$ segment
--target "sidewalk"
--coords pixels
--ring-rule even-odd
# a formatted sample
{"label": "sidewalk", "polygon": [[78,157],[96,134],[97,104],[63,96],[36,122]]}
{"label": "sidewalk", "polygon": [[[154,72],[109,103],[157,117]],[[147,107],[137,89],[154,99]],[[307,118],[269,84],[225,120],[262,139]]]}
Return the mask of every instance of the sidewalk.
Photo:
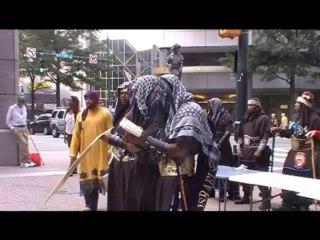
{"label": "sidewalk", "polygon": [[[22,168],[18,166],[10,167],[0,167],[0,211],[79,211],[84,205],[84,198],[80,197],[79,182],[79,175],[72,175],[56,194],[54,194],[44,206],[42,204],[53,188],[65,173],[69,165],[68,151],[54,152],[50,151],[41,153],[45,165],[41,167],[27,168]],[[247,204],[241,205],[236,205],[228,199],[226,207],[227,211],[249,211],[251,206]],[[205,211],[218,211],[218,202],[216,198],[210,198]],[[107,196],[100,195],[98,211],[106,211],[107,201]],[[253,200],[256,201],[261,199],[258,195],[259,191],[257,187],[254,187]],[[281,201],[281,197],[277,197],[272,200],[272,206],[279,205]],[[253,205],[253,211],[261,211],[258,209],[259,203]],[[273,195],[280,193],[280,189],[273,189],[272,192]],[[223,203],[221,203],[221,211],[223,211]],[[218,196],[218,191],[215,195]],[[315,209],[313,204],[312,209]]]}

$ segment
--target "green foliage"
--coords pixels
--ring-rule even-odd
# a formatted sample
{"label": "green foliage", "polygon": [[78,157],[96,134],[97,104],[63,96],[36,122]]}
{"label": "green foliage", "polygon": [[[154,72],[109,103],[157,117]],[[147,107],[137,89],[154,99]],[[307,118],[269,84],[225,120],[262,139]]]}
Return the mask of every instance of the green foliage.
{"label": "green foliage", "polygon": [[[92,30],[19,30],[20,46],[19,45],[20,52],[20,75],[30,77],[31,81],[34,81],[35,75],[41,73],[41,75],[48,77],[50,81],[56,84],[57,90],[57,104],[59,107],[60,99],[60,85],[61,83],[72,88],[74,90],[80,90],[81,88],[80,83],[87,83],[91,85],[101,87],[102,80],[100,76],[101,71],[106,71],[106,62],[98,61],[98,64],[89,64],[88,61],[89,54],[94,54],[100,51],[106,51],[105,45],[97,40]],[[25,56],[26,48],[31,47],[36,48],[37,52],[37,58],[30,60]],[[90,43],[90,47],[85,49],[81,48],[82,42],[81,44],[80,38],[84,39],[84,35]],[[55,55],[63,51],[67,51],[72,58],[60,58]],[[76,58],[77,55],[81,58]]]}
{"label": "green foliage", "polygon": [[287,82],[289,85],[294,84],[294,75],[306,77],[318,75],[314,73],[314,68],[318,63],[318,56],[320,49],[319,43],[320,37],[315,30],[258,30],[253,32],[257,38],[254,43],[249,61],[250,70],[263,76],[262,80],[270,81],[278,78]]}
{"label": "green foliage", "polygon": [[218,61],[221,64],[231,69],[234,67],[235,56],[232,54],[228,53],[227,52],[225,57],[223,57],[219,58]]}
{"label": "green foliage", "polygon": [[[295,101],[295,77],[297,76],[315,79],[319,79],[320,75],[319,68],[318,68],[320,61],[320,38],[319,31],[313,30],[283,30],[253,30],[253,46],[249,46],[248,57],[248,73],[251,74],[255,73],[260,75],[262,81],[268,81],[279,80],[287,82],[290,88],[289,93],[289,110],[290,116],[293,112],[293,105]],[[230,68],[232,67],[234,58],[230,53],[226,57],[219,59],[220,63]]]}

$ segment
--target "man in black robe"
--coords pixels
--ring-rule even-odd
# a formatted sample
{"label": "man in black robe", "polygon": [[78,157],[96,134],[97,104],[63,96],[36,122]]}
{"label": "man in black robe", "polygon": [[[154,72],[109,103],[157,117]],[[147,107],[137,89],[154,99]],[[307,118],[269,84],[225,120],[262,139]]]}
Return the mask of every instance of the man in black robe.
{"label": "man in black robe", "polygon": [[[247,110],[242,120],[241,120],[238,132],[238,139],[237,144],[238,156],[240,160],[240,163],[246,165],[248,169],[263,171],[268,171],[270,162],[271,149],[267,146],[268,140],[272,134],[270,132],[272,125],[270,117],[265,113],[261,107],[261,101],[257,98],[253,98],[248,100]],[[258,186],[261,192],[260,195],[262,198],[262,204],[258,207],[262,210],[270,209],[269,191],[267,187]],[[243,184],[243,189],[244,196],[239,200],[234,202],[236,204],[250,204],[250,199],[251,187],[247,184]]]}

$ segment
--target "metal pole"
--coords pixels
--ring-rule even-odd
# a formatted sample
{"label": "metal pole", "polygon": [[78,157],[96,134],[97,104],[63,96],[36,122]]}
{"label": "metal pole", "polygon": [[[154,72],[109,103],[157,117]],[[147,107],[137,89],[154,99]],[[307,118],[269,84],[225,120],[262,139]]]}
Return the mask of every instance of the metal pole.
{"label": "metal pole", "polygon": [[109,42],[109,37],[107,37],[107,100],[106,102],[107,106],[106,106],[108,109],[110,98],[110,89],[111,81],[110,76],[111,78],[110,69],[110,59]]}
{"label": "metal pole", "polygon": [[247,102],[248,94],[247,82],[248,80],[247,76],[248,68],[248,30],[243,30],[242,29],[241,34],[239,37],[238,48],[238,70],[236,87],[237,89],[237,109],[236,113],[237,121],[240,121],[244,115],[246,111]]}
{"label": "metal pole", "polygon": [[[235,69],[237,69],[236,93],[237,94],[236,103],[236,118],[234,124],[234,139],[237,143],[238,139],[238,131],[241,119],[242,119],[246,111],[247,102],[248,96],[247,78],[248,60],[248,30],[242,30],[239,38],[237,55],[238,53],[237,62],[238,66],[235,66]],[[236,145],[234,145],[234,157],[235,163],[234,168],[239,161],[236,151]],[[239,195],[239,183],[235,187],[234,195],[237,196]],[[252,196],[250,202],[251,202],[250,206],[252,211]]]}

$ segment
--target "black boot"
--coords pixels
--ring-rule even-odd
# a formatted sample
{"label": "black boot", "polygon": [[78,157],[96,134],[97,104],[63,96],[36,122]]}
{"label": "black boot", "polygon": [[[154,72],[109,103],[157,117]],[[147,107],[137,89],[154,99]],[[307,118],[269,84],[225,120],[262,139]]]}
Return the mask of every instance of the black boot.
{"label": "black boot", "polygon": [[238,204],[250,204],[250,198],[246,196],[245,196],[239,200],[237,200],[233,203]]}

